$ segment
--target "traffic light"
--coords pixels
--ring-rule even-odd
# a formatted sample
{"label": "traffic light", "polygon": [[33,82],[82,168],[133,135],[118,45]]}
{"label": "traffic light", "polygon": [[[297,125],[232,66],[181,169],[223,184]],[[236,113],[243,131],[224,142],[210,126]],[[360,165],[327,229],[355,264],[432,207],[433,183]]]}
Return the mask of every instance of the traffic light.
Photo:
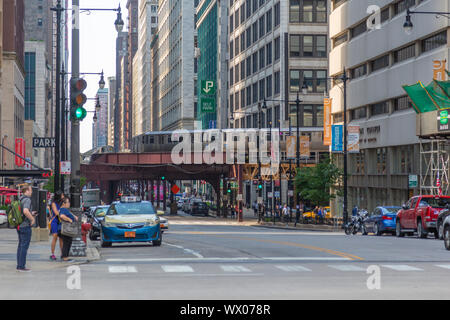
{"label": "traffic light", "polygon": [[165,176],[162,176],[161,179],[162,180],[164,181],[165,180]]}
{"label": "traffic light", "polygon": [[82,106],[86,103],[87,98],[83,91],[87,88],[87,84],[85,80],[80,78],[75,78],[70,80],[71,88],[70,96],[71,98],[71,117],[72,121],[82,121],[86,117],[87,113],[86,109]]}
{"label": "traffic light", "polygon": [[262,183],[260,180],[258,183],[258,190],[261,190],[263,188]]}
{"label": "traffic light", "polygon": [[227,193],[231,193],[231,187],[229,183],[227,185]]}

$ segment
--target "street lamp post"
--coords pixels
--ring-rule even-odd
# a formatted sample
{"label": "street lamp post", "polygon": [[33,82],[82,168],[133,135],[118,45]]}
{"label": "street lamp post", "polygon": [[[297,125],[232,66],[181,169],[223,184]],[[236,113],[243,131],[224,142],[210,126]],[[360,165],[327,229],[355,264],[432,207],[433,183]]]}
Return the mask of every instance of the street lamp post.
{"label": "street lamp post", "polygon": [[450,12],[443,12],[423,11],[413,11],[408,8],[407,11],[405,21],[403,25],[403,27],[405,31],[408,35],[412,33],[413,27],[413,25],[411,19],[411,15],[416,14],[427,14],[432,15],[446,17],[444,18],[450,19]]}

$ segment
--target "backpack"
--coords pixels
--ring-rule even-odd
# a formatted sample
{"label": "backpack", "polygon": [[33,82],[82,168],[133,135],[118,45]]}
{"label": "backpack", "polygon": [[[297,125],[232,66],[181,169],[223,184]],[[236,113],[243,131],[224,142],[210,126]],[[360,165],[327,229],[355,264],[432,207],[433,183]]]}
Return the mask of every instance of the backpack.
{"label": "backpack", "polygon": [[21,208],[21,202],[18,200],[14,200],[8,207],[7,213],[8,221],[9,225],[13,227],[17,227],[22,223],[24,219]]}

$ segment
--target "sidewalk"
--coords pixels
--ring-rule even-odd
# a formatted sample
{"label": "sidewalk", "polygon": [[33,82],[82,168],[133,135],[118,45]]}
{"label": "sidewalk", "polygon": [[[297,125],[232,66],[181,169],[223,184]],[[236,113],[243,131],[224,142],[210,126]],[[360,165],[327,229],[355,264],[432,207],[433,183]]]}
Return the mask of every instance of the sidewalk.
{"label": "sidewalk", "polygon": [[[31,242],[28,252],[27,259],[27,267],[35,271],[49,270],[61,268],[65,268],[70,265],[74,265],[88,263],[88,262],[100,259],[99,251],[95,246],[88,241],[88,246],[86,251],[87,255],[86,257],[76,257],[70,258],[76,261],[72,263],[62,263],[59,258],[56,262],[49,259],[51,253],[50,249],[51,239],[49,241]],[[15,271],[17,263],[16,258],[18,242],[18,237],[15,229],[0,228],[0,272],[11,270]],[[55,254],[58,258],[60,255],[59,243],[56,244]]]}
{"label": "sidewalk", "polygon": [[[315,231],[332,232],[343,232],[341,226],[336,226],[321,224],[301,224],[299,223],[295,226],[294,222],[288,223],[287,227],[285,222],[276,222],[275,224],[271,221],[258,223],[258,218],[254,215],[253,210],[243,210],[243,224],[247,226],[257,227],[272,228],[278,229],[297,230]],[[238,223],[236,218],[231,218],[229,215],[227,218],[221,217],[217,217],[216,212],[210,210],[210,216],[226,221],[232,221]]]}

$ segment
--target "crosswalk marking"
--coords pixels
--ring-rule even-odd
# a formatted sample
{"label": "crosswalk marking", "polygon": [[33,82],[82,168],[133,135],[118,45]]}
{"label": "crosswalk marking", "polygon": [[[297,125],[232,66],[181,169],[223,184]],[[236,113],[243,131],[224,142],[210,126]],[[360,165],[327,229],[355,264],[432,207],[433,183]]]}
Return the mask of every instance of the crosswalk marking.
{"label": "crosswalk marking", "polygon": [[221,269],[225,272],[250,272],[252,271],[247,268],[242,266],[223,265],[222,264]]}
{"label": "crosswalk marking", "polygon": [[108,269],[109,272],[112,273],[136,273],[137,271],[136,267],[132,266],[109,266]]}
{"label": "crosswalk marking", "polygon": [[415,267],[407,265],[382,265],[382,267],[388,268],[397,271],[422,271],[424,270],[416,267]]}
{"label": "crosswalk marking", "polygon": [[282,265],[278,265],[275,267],[285,272],[298,272],[311,271],[311,270],[305,267],[297,265],[290,265],[284,266]]}
{"label": "crosswalk marking", "polygon": [[350,265],[330,265],[328,266],[337,270],[346,272],[357,271],[365,271],[367,270],[363,268],[358,266]]}
{"label": "crosswalk marking", "polygon": [[187,272],[194,272],[194,269],[193,271],[192,267],[185,265],[162,265],[161,267],[165,273],[166,272],[180,273]]}

